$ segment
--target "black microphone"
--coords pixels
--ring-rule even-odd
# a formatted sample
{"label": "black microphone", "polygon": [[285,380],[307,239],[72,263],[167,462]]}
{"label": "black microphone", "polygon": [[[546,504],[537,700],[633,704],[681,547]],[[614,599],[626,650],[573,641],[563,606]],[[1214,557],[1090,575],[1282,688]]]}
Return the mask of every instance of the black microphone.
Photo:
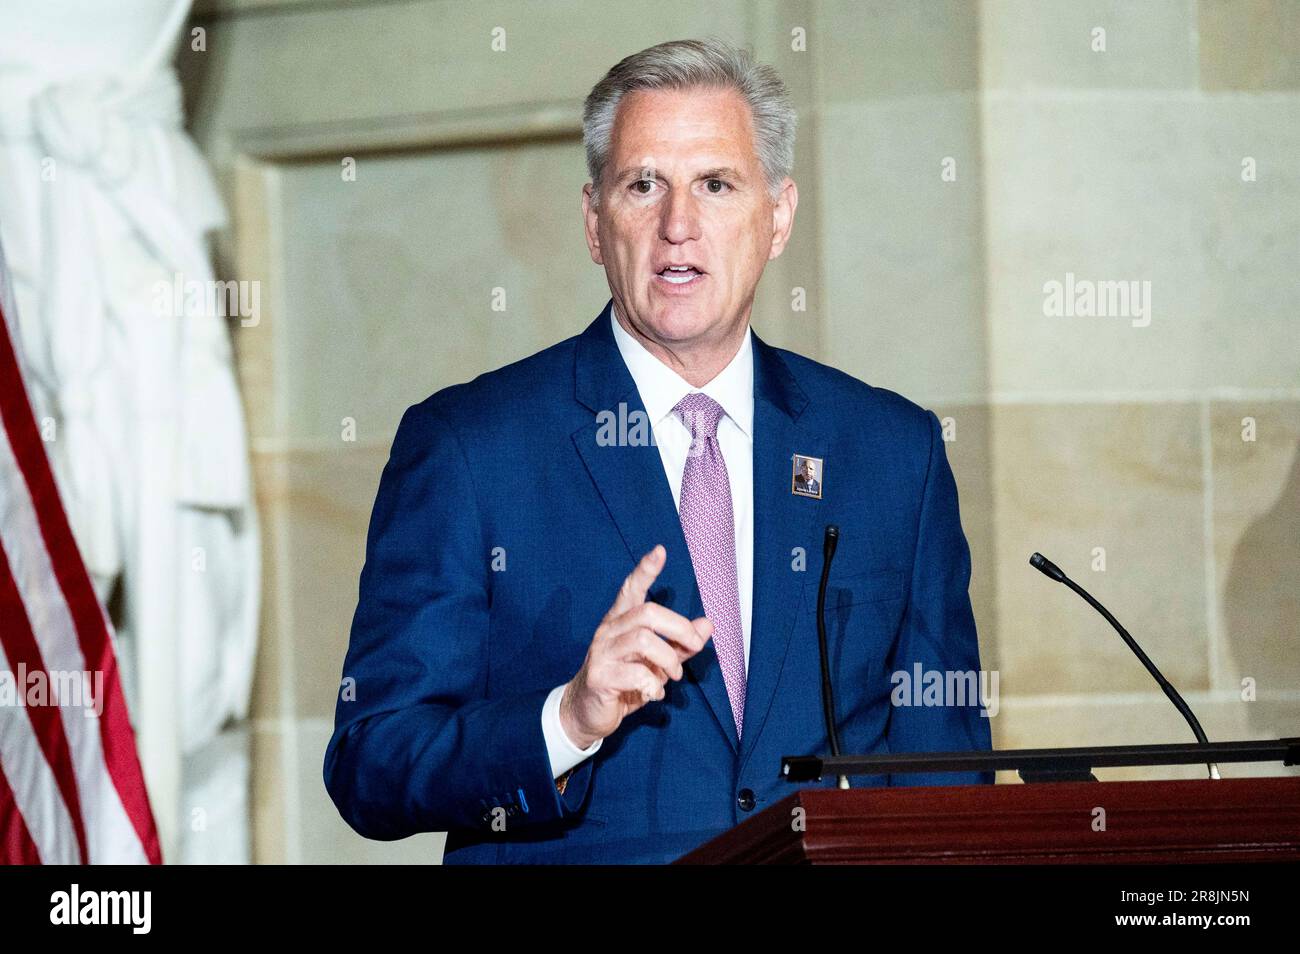
{"label": "black microphone", "polygon": [[[1067,586],[1084,599],[1110,623],[1160,686],[1164,692],[1189,724],[1198,742],[1203,745],[1210,744],[1200,724],[1185,701],[1177,691],[1165,678],[1132,637],[1103,605],[1072,580],[1057,566],[1036,551],[1030,558],[1030,564],[1051,579]],[[1207,763],[1210,777],[1216,779],[1220,778],[1216,763]]]}
{"label": "black microphone", "polygon": [[[817,599],[817,627],[821,673],[821,690],[823,710],[827,733],[832,756],[840,756],[840,750],[835,721],[835,709],[832,682],[830,672],[824,610],[829,574],[838,543],[839,529],[834,525],[827,525],[825,529],[823,552],[823,564]],[[850,788],[847,776],[840,774],[838,784],[841,789]]]}

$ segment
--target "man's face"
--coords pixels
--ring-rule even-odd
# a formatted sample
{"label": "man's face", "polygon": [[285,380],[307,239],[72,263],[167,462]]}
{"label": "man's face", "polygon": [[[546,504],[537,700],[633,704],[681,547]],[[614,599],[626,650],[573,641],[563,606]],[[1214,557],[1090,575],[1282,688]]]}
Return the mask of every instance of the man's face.
{"label": "man's face", "polygon": [[[670,349],[716,344],[738,336],[749,316],[755,289],[767,261],[780,255],[788,239],[798,196],[793,180],[786,179],[776,202],[772,202],[755,149],[750,111],[742,96],[733,90],[697,89],[682,91],[636,91],[622,98],[618,110],[598,208],[590,206],[590,185],[584,189],[583,208],[592,260],[604,266],[618,312],[642,335]],[[670,265],[693,266],[686,272],[664,271]]]}
{"label": "man's face", "polygon": [[810,461],[804,460],[802,469],[805,479],[810,482],[815,478],[815,465]]}

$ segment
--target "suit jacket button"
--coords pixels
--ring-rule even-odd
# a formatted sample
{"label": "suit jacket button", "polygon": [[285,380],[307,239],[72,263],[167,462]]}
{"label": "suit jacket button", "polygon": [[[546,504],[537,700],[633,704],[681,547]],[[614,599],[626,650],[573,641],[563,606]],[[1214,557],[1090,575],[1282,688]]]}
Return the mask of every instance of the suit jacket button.
{"label": "suit jacket button", "polygon": [[755,796],[752,790],[748,788],[744,788],[738,793],[737,802],[740,809],[747,812],[751,811],[755,808],[756,802]]}

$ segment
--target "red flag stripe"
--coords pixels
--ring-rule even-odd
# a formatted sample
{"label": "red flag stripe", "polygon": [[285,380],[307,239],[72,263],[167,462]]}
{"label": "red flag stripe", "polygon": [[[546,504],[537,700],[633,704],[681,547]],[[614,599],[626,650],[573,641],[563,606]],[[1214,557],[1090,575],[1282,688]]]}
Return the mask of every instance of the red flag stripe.
{"label": "red flag stripe", "polygon": [[15,865],[32,865],[41,863],[40,855],[15,801],[14,796],[1,765],[0,768],[0,864]]}
{"label": "red flag stripe", "polygon": [[[72,820],[82,863],[89,861],[85,826],[70,748],[56,700],[48,699],[46,704],[25,707],[34,734],[51,769]],[[0,545],[0,619],[5,619],[5,626],[0,631],[0,645],[16,678],[19,666],[24,664],[28,675],[39,672],[48,676],[24,605],[15,583],[4,547]],[[20,696],[26,694],[26,687],[20,684],[15,687]]]}
{"label": "red flag stripe", "polygon": [[0,309],[0,415],[16,459],[28,487],[58,584],[64,593],[76,630],[86,670],[104,673],[103,713],[97,721],[107,770],[150,863],[162,864],[161,850],[136,749],[105,618],[71,532],[22,381],[4,314]]}

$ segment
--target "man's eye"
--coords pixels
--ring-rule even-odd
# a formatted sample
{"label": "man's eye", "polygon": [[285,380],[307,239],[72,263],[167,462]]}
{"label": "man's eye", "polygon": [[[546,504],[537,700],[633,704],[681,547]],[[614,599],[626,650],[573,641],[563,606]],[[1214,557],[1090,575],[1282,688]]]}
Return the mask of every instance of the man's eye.
{"label": "man's eye", "polygon": [[729,189],[730,185],[723,180],[715,178],[706,180],[706,187],[712,194],[721,194],[723,190],[720,188],[713,188],[715,185]]}
{"label": "man's eye", "polygon": [[[633,182],[632,189],[638,194],[647,195],[653,186],[653,180],[647,179],[640,179]],[[643,190],[639,187],[645,185],[647,188]]]}

